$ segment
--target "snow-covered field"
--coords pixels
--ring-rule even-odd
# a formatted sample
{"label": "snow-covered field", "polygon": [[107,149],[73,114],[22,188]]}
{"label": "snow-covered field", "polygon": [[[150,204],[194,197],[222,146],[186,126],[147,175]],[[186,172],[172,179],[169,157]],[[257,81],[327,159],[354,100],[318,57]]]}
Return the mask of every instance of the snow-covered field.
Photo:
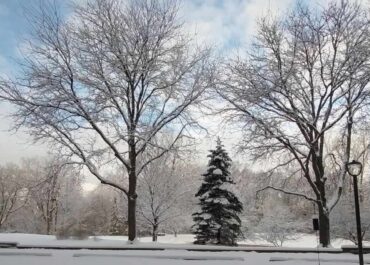
{"label": "snow-covered field", "polygon": [[[155,265],[180,265],[184,264],[189,265],[239,265],[237,264],[270,265],[309,265],[318,264],[317,254],[294,254],[242,252],[191,252],[183,250],[147,251],[137,251],[133,250],[125,251],[61,250],[12,250],[0,249],[0,265],[96,265],[100,264],[109,265],[142,265],[146,264]],[[321,263],[327,265],[344,264],[358,264],[357,256],[349,254],[320,254]],[[365,261],[370,260],[370,255],[365,255]],[[270,261],[273,258],[274,262]]]}
{"label": "snow-covered field", "polygon": [[[112,265],[117,264],[123,265],[150,264],[156,265],[179,264],[195,265],[200,264],[208,265],[215,264],[256,264],[260,265],[271,264],[281,265],[290,264],[301,264],[305,265],[312,264],[318,264],[318,253],[277,253],[236,252],[234,251],[220,252],[198,251],[186,251],[186,247],[203,247],[192,245],[193,235],[179,235],[176,237],[169,235],[159,237],[159,243],[154,243],[150,242],[151,238],[141,238],[135,245],[127,245],[127,237],[122,237],[108,236],[92,237],[86,240],[57,240],[54,236],[23,234],[15,234],[0,234],[0,242],[16,242],[21,245],[30,247],[35,246],[71,246],[83,248],[100,247],[108,248],[125,247],[139,247],[141,248],[162,247],[167,250],[86,250],[88,249],[74,250],[32,249],[0,249],[0,264],[3,265],[51,265],[87,264],[91,265],[106,264]],[[327,265],[336,264],[357,264],[358,260],[356,255],[348,254],[328,254],[320,253],[320,259],[322,263]],[[298,248],[309,248],[316,247],[317,243],[317,238],[313,235],[300,235],[299,239],[292,241],[288,241],[284,246]],[[251,245],[268,245],[268,242],[247,240],[239,243]],[[335,240],[332,246],[337,247],[343,244],[349,244],[345,241]],[[370,262],[370,255],[365,255],[365,260]]]}
{"label": "snow-covered field", "polygon": [[[52,246],[84,246],[88,247],[92,246],[101,247],[117,247],[125,245],[126,246],[127,237],[123,236],[101,236],[91,237],[85,240],[74,240],[70,239],[66,240],[58,240],[54,236],[30,234],[10,233],[0,233],[0,242],[16,242],[22,245],[34,245],[41,246],[45,245]],[[139,238],[137,245],[151,247],[149,246],[176,245],[183,244],[190,245],[194,240],[194,235],[188,234],[181,234],[175,237],[174,235],[169,234],[167,235],[158,237],[158,242],[156,243],[151,242],[151,237],[147,237]],[[283,247],[306,248],[315,248],[318,244],[318,238],[313,234],[300,234],[295,236],[296,239],[285,241]],[[257,239],[253,240],[244,240],[239,242],[240,245],[257,246],[272,246],[271,243],[262,240]],[[343,245],[354,245],[350,241],[341,239],[335,239],[331,241],[334,248],[339,248]],[[368,242],[365,242],[365,245],[369,245]]]}

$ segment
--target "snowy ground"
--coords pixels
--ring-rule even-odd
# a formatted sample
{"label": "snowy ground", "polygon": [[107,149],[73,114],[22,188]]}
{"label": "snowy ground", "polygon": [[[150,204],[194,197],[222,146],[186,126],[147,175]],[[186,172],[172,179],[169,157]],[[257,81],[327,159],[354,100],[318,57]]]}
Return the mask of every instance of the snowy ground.
{"label": "snowy ground", "polygon": [[[279,265],[298,265],[296,264],[309,265],[318,264],[318,255],[314,253],[305,254],[279,253],[234,252],[191,252],[183,250],[146,251],[140,250],[115,251],[91,250],[41,250],[37,249],[15,250],[0,249],[0,264],[5,265],[83,265],[91,265],[106,264],[113,265],[117,264],[134,265],[138,264],[165,265],[179,265],[183,264],[188,265],[221,265],[238,264]],[[343,264],[358,264],[357,256],[350,254],[324,254],[320,253],[320,259],[321,263],[326,265]],[[370,255],[365,255],[365,263],[370,262]]]}
{"label": "snowy ground", "polygon": [[[238,252],[233,251],[223,252],[193,251],[188,251],[183,249],[190,246],[195,247],[191,243],[193,239],[193,235],[180,235],[176,237],[172,235],[167,235],[159,238],[159,243],[151,243],[149,238],[141,238],[137,244],[133,245],[126,245],[126,237],[115,237],[109,236],[93,237],[86,240],[57,240],[54,236],[22,234],[0,234],[0,242],[16,242],[25,246],[72,246],[84,248],[95,247],[108,247],[130,246],[144,248],[163,246],[167,250],[89,250],[85,249],[77,250],[26,249],[0,249],[0,265],[42,265],[46,264],[59,265],[79,265],[86,264],[90,265],[107,264],[111,265],[118,264],[132,265],[141,264],[161,265],[174,264],[199,265],[197,264],[212,265],[221,264],[226,265],[230,264],[287,265],[293,265],[297,264],[308,265],[318,264],[318,253],[300,253],[296,254],[290,253],[272,253]],[[320,253],[320,257],[321,263],[326,265],[339,264],[358,264],[358,260],[356,255],[348,254],[328,254]],[[317,245],[316,237],[312,235],[302,235],[296,240],[287,242],[286,247],[303,248],[311,248]],[[243,244],[254,245],[267,245],[267,243],[262,241],[244,241]],[[348,242],[335,240],[333,246],[338,247],[343,244],[348,244]],[[370,255],[365,255],[365,261],[370,262]]]}
{"label": "snowy ground", "polygon": [[[54,236],[16,233],[0,233],[0,242],[16,242],[22,245],[36,245],[43,246],[41,245],[64,246],[83,246],[90,247],[88,246],[104,247],[118,247],[126,244],[127,237],[123,236],[101,236],[91,237],[86,240],[57,240]],[[153,246],[153,244],[158,246],[163,245],[184,245],[182,244],[190,245],[194,240],[194,236],[190,234],[181,234],[176,237],[173,235],[158,236],[158,243],[151,243],[151,237],[147,237],[139,238],[138,244],[141,246]],[[305,248],[315,248],[318,244],[318,239],[316,235],[306,234],[295,235],[295,239],[284,242],[284,247]],[[262,240],[244,240],[239,242],[240,245],[257,246],[271,246],[271,244]],[[331,241],[334,248],[339,248],[343,245],[354,245],[350,241],[341,239],[335,239]],[[366,241],[364,245],[370,245]]]}
{"label": "snowy ground", "polygon": [[[117,264],[134,265],[142,265],[146,264],[155,265],[179,265],[183,264],[190,265],[230,265],[244,264],[273,265],[294,265],[298,264],[305,265],[311,265],[318,264],[318,257],[316,253],[304,254],[239,252],[191,252],[183,250],[143,251],[128,250],[124,251],[81,250],[34,250],[30,249],[24,250],[14,250],[0,249],[0,264],[5,265],[51,265],[95,265],[106,264],[113,265]],[[349,254],[320,254],[320,259],[321,263],[326,265],[343,264],[358,264],[357,256]],[[365,255],[365,262],[370,261],[370,255]]]}

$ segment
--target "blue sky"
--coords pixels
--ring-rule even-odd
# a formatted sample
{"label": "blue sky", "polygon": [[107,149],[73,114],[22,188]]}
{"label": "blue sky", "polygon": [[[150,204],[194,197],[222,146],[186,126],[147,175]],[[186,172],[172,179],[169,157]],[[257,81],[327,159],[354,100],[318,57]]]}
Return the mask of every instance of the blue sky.
{"label": "blue sky", "polygon": [[25,34],[27,30],[27,22],[23,14],[23,11],[20,5],[24,5],[29,1],[25,0],[2,0],[0,3],[0,53],[0,71],[6,71],[8,70],[3,68],[12,67],[11,59],[17,55],[16,50],[17,45],[19,40],[21,36]]}
{"label": "blue sky", "polygon": [[[205,41],[217,45],[222,48],[237,47],[243,44],[248,36],[252,33],[251,29],[254,25],[253,20],[269,8],[275,10],[279,9],[282,10],[289,6],[295,0],[183,0],[180,15],[185,21],[190,30],[197,33],[197,36],[200,42]],[[29,31],[28,22],[25,15],[25,10],[31,6],[37,4],[39,0],[0,0],[0,73],[7,73],[11,70],[16,70],[16,65],[13,61],[19,54],[18,49],[22,44]],[[67,1],[61,0],[56,0],[65,5]]]}
{"label": "blue sky", "polygon": [[[180,17],[184,19],[187,27],[192,33],[196,33],[199,42],[205,42],[217,45],[221,50],[229,52],[232,49],[244,46],[255,32],[255,20],[269,11],[273,13],[277,13],[282,12],[292,7],[297,0],[183,0],[180,12]],[[20,55],[18,49],[22,44],[29,31],[28,21],[25,15],[25,9],[38,4],[40,0],[0,0],[0,74],[8,73],[12,70],[16,70],[16,65],[13,60]],[[320,4],[328,2],[328,0],[300,0],[315,4]],[[55,0],[65,7],[69,0]],[[82,2],[87,0],[76,0],[75,1]],[[52,0],[41,0],[44,1],[54,1]]]}

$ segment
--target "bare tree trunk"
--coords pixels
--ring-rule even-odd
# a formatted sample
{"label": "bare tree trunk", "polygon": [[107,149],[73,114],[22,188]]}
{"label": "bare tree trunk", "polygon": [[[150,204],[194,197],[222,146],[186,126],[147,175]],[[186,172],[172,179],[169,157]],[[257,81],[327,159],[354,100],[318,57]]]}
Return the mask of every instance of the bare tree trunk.
{"label": "bare tree trunk", "polygon": [[136,152],[134,136],[132,135],[130,136],[129,145],[129,159],[130,163],[129,180],[128,203],[128,236],[129,241],[134,241],[136,237],[136,201],[137,197],[136,190],[137,185],[136,166]]}
{"label": "bare tree trunk", "polygon": [[58,207],[57,202],[55,207],[54,222],[54,234],[56,235],[57,230],[58,218]]}
{"label": "bare tree trunk", "polygon": [[330,223],[329,214],[324,211],[322,207],[319,206],[319,228],[320,245],[323,247],[329,247],[330,245]]}
{"label": "bare tree trunk", "polygon": [[221,226],[218,230],[217,235],[217,244],[221,244],[221,228],[222,230]]}
{"label": "bare tree trunk", "polygon": [[158,234],[158,225],[156,222],[154,225],[153,223],[152,230],[152,240],[153,242],[157,242]]}
{"label": "bare tree trunk", "polygon": [[51,216],[50,205],[51,201],[50,203],[50,198],[48,198],[50,197],[46,198],[47,202],[46,200],[45,213],[43,213],[44,218],[46,225],[46,232],[45,230],[46,235],[49,235],[50,234],[50,230]]}
{"label": "bare tree trunk", "polygon": [[50,225],[51,221],[48,215],[46,222],[46,234],[49,235],[50,235]]}
{"label": "bare tree trunk", "polygon": [[128,233],[129,241],[134,241],[136,237],[136,198],[133,197],[135,196],[129,195],[130,196],[128,202]]}

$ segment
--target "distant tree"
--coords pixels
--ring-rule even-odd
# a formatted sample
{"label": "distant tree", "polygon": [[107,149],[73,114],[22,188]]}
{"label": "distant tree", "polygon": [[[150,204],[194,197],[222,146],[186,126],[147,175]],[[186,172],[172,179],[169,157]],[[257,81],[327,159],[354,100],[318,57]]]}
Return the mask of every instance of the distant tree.
{"label": "distant tree", "polygon": [[28,198],[28,192],[26,179],[24,173],[19,167],[13,164],[9,164],[4,166],[0,166],[0,231],[2,229],[10,217],[26,205]]}
{"label": "distant tree", "polygon": [[57,233],[67,227],[75,222],[75,217],[78,216],[84,207],[84,204],[86,195],[86,191],[83,191],[82,184],[83,177],[78,170],[77,172],[75,167],[66,167],[68,173],[64,175],[60,178],[61,184],[59,189],[58,208],[57,229]]}
{"label": "distant tree", "polygon": [[111,212],[110,222],[109,229],[109,234],[112,235],[126,235],[127,233],[127,220],[121,215],[120,214],[117,203],[117,198],[114,198],[113,206]]}
{"label": "distant tree", "polygon": [[72,192],[72,190],[62,193],[63,186],[68,184],[69,181],[73,178],[77,180],[80,174],[78,169],[67,160],[62,159],[57,156],[51,156],[45,159],[24,159],[22,165],[28,176],[30,200],[30,204],[29,207],[33,207],[33,212],[37,215],[42,227],[41,232],[48,235],[57,232],[59,212],[62,207],[64,207],[62,197],[67,196],[66,192]]}
{"label": "distant tree", "polygon": [[[332,232],[335,237],[349,240],[357,245],[357,238],[356,221],[355,214],[353,193],[350,192],[345,194],[340,202],[332,214]],[[369,198],[365,198],[367,199],[360,203],[361,213],[362,240],[365,240],[369,238],[370,224],[370,213]]]}
{"label": "distant tree", "polygon": [[267,175],[262,173],[262,171],[250,171],[251,165],[242,165],[237,163],[233,163],[231,169],[231,174],[233,177],[235,191],[239,199],[243,205],[243,211],[240,216],[242,223],[241,229],[243,236],[249,239],[253,238],[255,232],[253,228],[255,227],[263,214],[258,208],[261,203],[263,203],[264,198],[263,194],[259,194],[259,196],[256,196],[256,190],[260,189],[265,183],[265,175]]}
{"label": "distant tree", "polygon": [[[190,176],[185,176],[184,167],[180,155],[176,150],[172,152],[169,152],[146,167],[139,178],[138,187],[140,194],[138,201],[138,207],[140,218],[145,225],[150,227],[153,241],[157,241],[157,235],[160,228],[164,229],[165,225],[169,225],[174,219],[180,215],[186,214],[183,203],[190,197],[192,183],[188,180]],[[156,150],[150,150],[153,152],[150,156],[156,156],[159,152]],[[161,141],[169,141],[162,138]]]}
{"label": "distant tree", "polygon": [[[109,235],[112,222],[114,199],[118,193],[110,187],[104,186],[100,186],[89,192],[84,192],[83,196],[77,198],[73,193],[69,194],[66,194],[60,198],[63,202],[61,210],[63,210],[58,218],[59,224],[57,235],[58,237],[63,238],[74,237],[83,238],[90,235]],[[72,195],[72,197],[68,197],[68,195]]]}
{"label": "distant tree", "polygon": [[81,224],[84,229],[88,232],[95,235],[105,235],[109,234],[111,222],[112,208],[113,203],[114,205],[114,196],[115,194],[111,187],[104,186],[100,186],[94,190],[86,195],[82,204],[81,207],[80,213],[75,217],[74,224]]}
{"label": "distant tree", "polygon": [[213,243],[227,245],[235,245],[237,238],[240,234],[241,221],[238,215],[242,212],[243,208],[241,203],[237,197],[230,191],[229,186],[234,183],[230,176],[230,170],[231,160],[222,145],[220,139],[218,139],[216,149],[210,151],[211,153],[207,156],[210,158],[207,171],[203,176],[204,177],[202,185],[196,195],[199,199],[200,211],[193,214],[193,218],[195,223],[193,227],[196,237],[195,244],[200,244]]}
{"label": "distant tree", "polygon": [[[72,220],[76,214],[82,202],[81,181],[82,180],[79,168],[67,163],[64,159],[60,160],[57,156],[50,155],[46,158],[23,158],[19,164],[0,166],[0,219],[7,219],[2,228],[13,231],[32,233],[55,234],[57,230],[61,229],[68,220]],[[10,214],[5,218],[6,212]]]}

